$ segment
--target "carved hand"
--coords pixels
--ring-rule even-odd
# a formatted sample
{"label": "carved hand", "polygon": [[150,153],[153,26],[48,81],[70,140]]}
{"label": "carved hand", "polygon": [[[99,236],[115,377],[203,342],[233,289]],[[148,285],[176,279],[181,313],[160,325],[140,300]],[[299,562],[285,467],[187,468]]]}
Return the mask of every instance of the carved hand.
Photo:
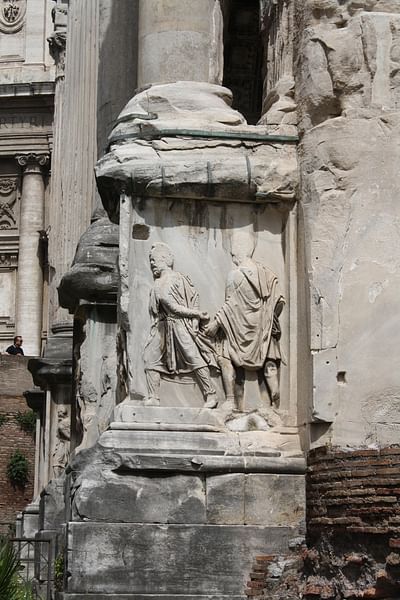
{"label": "carved hand", "polygon": [[219,327],[219,324],[217,320],[215,318],[210,324],[205,327],[204,332],[207,336],[212,337],[214,337],[218,331]]}
{"label": "carved hand", "polygon": [[210,320],[210,316],[209,316],[208,312],[204,311],[199,313],[199,319],[203,322],[208,322]]}

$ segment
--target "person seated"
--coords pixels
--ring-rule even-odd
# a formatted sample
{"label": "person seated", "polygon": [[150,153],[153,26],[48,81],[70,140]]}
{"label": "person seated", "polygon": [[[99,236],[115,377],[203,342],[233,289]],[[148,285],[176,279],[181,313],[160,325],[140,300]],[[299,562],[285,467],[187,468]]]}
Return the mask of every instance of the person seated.
{"label": "person seated", "polygon": [[22,347],[23,340],[21,336],[16,336],[15,338],[14,336],[13,344],[6,349],[6,353],[7,353],[11,355],[23,356],[24,354]]}

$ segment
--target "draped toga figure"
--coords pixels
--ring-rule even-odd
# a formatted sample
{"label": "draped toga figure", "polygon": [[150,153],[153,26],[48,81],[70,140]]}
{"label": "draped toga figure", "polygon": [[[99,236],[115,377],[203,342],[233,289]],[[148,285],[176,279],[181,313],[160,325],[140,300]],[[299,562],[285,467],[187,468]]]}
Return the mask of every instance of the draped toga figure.
{"label": "draped toga figure", "polygon": [[209,342],[199,329],[199,323],[209,321],[208,313],[199,310],[199,296],[188,276],[173,270],[174,258],[170,247],[163,243],[157,243],[152,246],[149,257],[151,268],[155,282],[150,294],[149,308],[151,319],[151,328],[149,337],[144,350],[144,361],[148,392],[147,405],[158,405],[160,401],[160,391],[161,375],[172,377],[178,375],[192,373],[198,384],[205,399],[205,408],[213,408],[217,407],[216,390],[212,384],[209,367],[218,368],[216,356]]}
{"label": "draped toga figure", "polygon": [[237,268],[230,272],[227,281],[224,303],[215,316],[214,320],[205,327],[205,333],[210,337],[216,337],[220,364],[227,400],[234,401],[235,367],[241,367],[246,370],[255,371],[263,370],[266,383],[272,403],[277,403],[279,399],[279,369],[282,358],[280,347],[281,328],[278,320],[284,305],[284,299],[278,289],[278,279],[271,270],[253,260],[254,247],[249,234],[237,235],[232,244],[232,259]]}

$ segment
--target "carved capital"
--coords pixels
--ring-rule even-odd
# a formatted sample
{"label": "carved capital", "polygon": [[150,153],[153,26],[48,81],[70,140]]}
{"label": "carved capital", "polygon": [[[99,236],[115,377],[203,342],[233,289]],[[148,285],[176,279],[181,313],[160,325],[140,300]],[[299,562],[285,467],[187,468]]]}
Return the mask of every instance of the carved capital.
{"label": "carved capital", "polygon": [[63,79],[65,70],[65,62],[68,15],[68,5],[62,0],[57,0],[57,4],[52,11],[52,18],[54,26],[54,32],[47,38],[50,53],[55,62],[56,68],[56,80]]}
{"label": "carved capital", "polygon": [[50,54],[54,60],[56,67],[56,80],[64,78],[65,72],[65,65],[66,43],[66,31],[55,31],[52,35],[47,38],[49,44],[49,48]]}
{"label": "carved capital", "polygon": [[45,167],[47,167],[49,163],[49,154],[45,153],[29,153],[25,154],[17,155],[16,159],[18,163],[23,169],[23,174],[33,173],[37,173],[42,174]]}

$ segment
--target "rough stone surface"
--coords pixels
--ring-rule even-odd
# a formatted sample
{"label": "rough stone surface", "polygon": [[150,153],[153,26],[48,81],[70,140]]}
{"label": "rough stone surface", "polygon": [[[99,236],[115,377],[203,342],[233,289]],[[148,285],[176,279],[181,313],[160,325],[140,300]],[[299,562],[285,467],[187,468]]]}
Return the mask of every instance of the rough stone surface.
{"label": "rough stone surface", "polygon": [[107,217],[96,214],[93,220],[92,224],[81,237],[77,249],[73,263],[70,271],[64,275],[58,289],[60,305],[72,312],[76,309],[81,299],[92,302],[96,301],[104,303],[116,301],[118,283],[117,270],[118,248],[118,227],[110,223]]}
{"label": "rough stone surface", "polygon": [[204,481],[200,476],[180,475],[150,476],[105,472],[94,471],[93,476],[81,478],[81,484],[74,496],[74,520],[139,523],[206,523],[206,501]]}
{"label": "rough stone surface", "polygon": [[[253,136],[267,134],[268,130],[245,125],[242,115],[230,108],[232,94],[225,88],[210,84],[191,82],[179,82],[174,84],[152,86],[148,90],[138,93],[127,105],[122,112],[110,138],[111,152],[98,162],[96,169],[100,195],[111,219],[118,224],[118,187],[136,195],[165,196],[181,198],[204,198],[240,200],[254,199],[254,194],[258,192],[279,200],[292,200],[297,179],[295,149],[293,145],[267,144],[251,140]],[[225,160],[220,160],[222,147]],[[213,140],[213,133],[222,136]]]}
{"label": "rough stone surface", "polygon": [[[176,594],[160,594],[162,595],[154,594],[149,595],[147,594],[105,594],[107,595],[96,593],[96,600],[145,600],[149,599],[154,600],[176,600]],[[212,594],[201,595],[197,594],[193,595],[181,594],[179,596],[179,600],[243,600],[243,594],[231,594],[227,595],[219,594],[218,595]],[[85,594],[73,594],[63,593],[63,599],[68,600],[88,600],[88,596]]]}
{"label": "rough stone surface", "polygon": [[68,593],[101,594],[106,585],[110,594],[140,594],[147,596],[154,594],[216,596],[239,595],[244,591],[246,576],[250,569],[252,557],[260,553],[278,549],[284,552],[292,532],[290,528],[239,527],[206,525],[202,526],[179,525],[124,524],[108,524],[106,530],[103,524],[89,523],[74,523],[70,526],[69,547],[76,549],[70,554],[68,568],[71,574],[68,586]]}
{"label": "rough stone surface", "polygon": [[291,475],[247,474],[245,480],[245,511],[244,515],[246,524],[262,524],[266,526],[291,526],[298,527],[304,518],[303,508],[305,503],[305,491],[304,480],[303,476]]}
{"label": "rough stone surface", "polygon": [[226,525],[233,524],[244,524],[245,500],[245,480],[246,476],[242,473],[231,474],[211,476],[207,477],[206,482],[207,504],[207,519],[210,524],[222,524]]}
{"label": "rough stone surface", "polygon": [[[74,411],[74,425],[72,429],[72,441],[76,451],[92,446],[101,434],[105,431],[112,419],[113,412],[118,396],[116,388],[116,364],[117,360],[116,351],[116,306],[112,303],[87,303],[82,301],[75,314],[74,359],[75,357],[74,380],[76,388],[76,402],[73,407]],[[100,301],[101,295],[95,283],[91,290]],[[81,270],[78,279],[82,275]]]}
{"label": "rough stone surface", "polygon": [[39,514],[39,530],[52,530],[59,529],[65,521],[66,517],[65,510],[66,510],[64,494],[65,484],[65,477],[66,476],[51,480],[41,494]]}
{"label": "rough stone surface", "polygon": [[209,523],[230,524],[241,523],[249,525],[282,526],[289,526],[298,527],[304,518],[303,508],[305,500],[304,478],[302,476],[290,475],[255,474],[228,474],[226,475],[207,476],[206,480],[207,496],[207,514]]}
{"label": "rough stone surface", "polygon": [[[313,375],[312,442],[317,445],[329,440],[340,445],[389,444],[397,441],[400,380],[390,358],[395,355],[399,343],[396,306],[399,285],[396,252],[400,236],[396,227],[396,200],[400,184],[398,168],[399,156],[399,116],[398,83],[399,7],[397,3],[368,1],[340,3],[335,0],[324,2],[297,2],[297,18],[301,26],[301,34],[297,40],[299,59],[296,63],[296,95],[299,108],[300,126],[304,133],[299,150],[301,185],[300,235],[304,240],[304,263],[308,274],[311,363]],[[382,354],[376,348],[385,348]]]}

